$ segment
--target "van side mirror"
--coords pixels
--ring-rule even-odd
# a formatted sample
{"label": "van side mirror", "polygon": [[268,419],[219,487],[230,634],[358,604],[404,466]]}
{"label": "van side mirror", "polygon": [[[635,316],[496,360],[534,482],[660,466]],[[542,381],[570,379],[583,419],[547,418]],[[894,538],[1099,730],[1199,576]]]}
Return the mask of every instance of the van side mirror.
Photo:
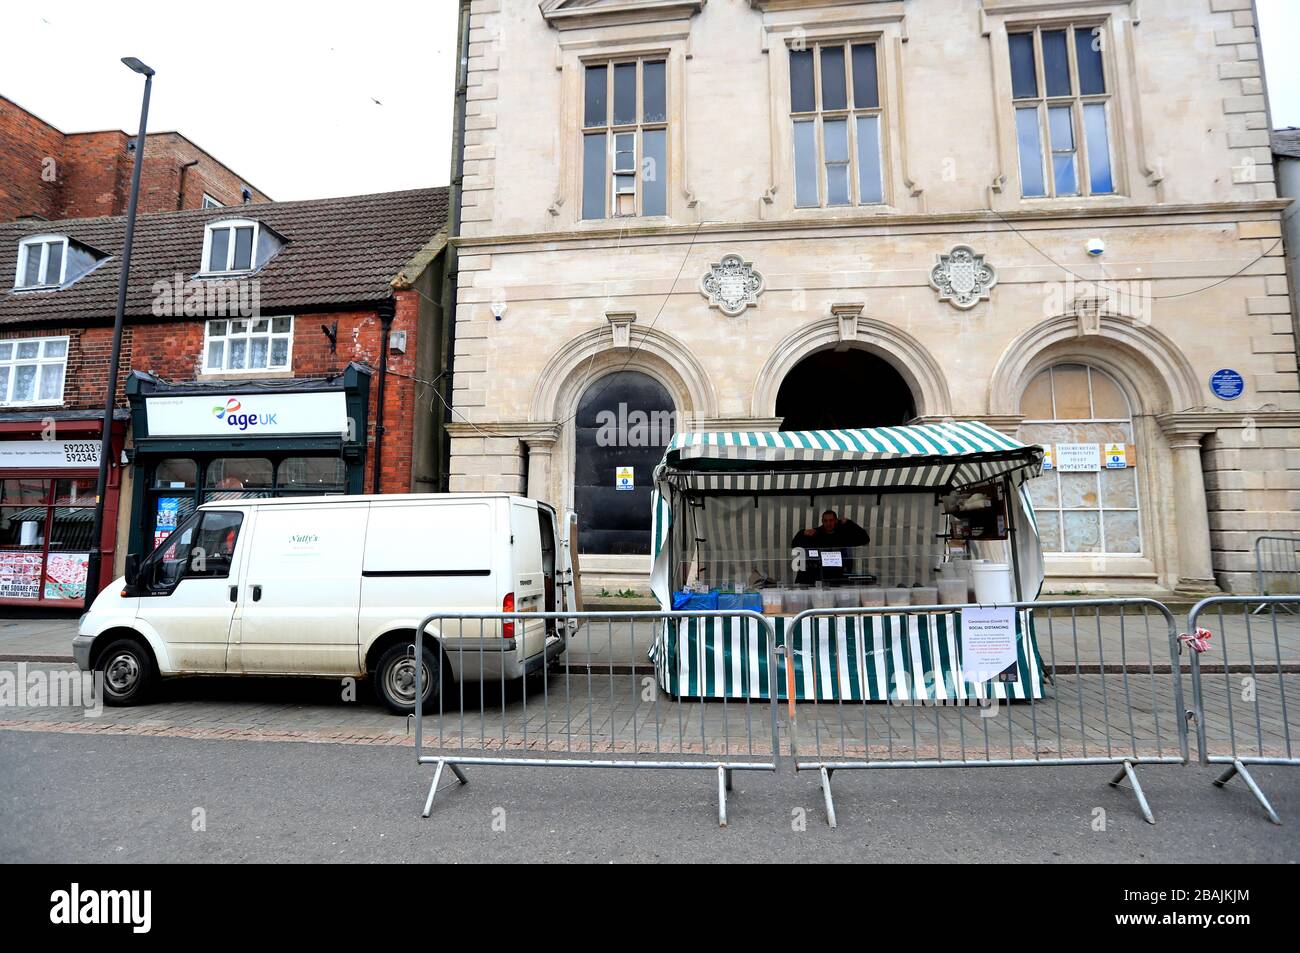
{"label": "van side mirror", "polygon": [[140,559],[138,554],[132,553],[126,557],[124,572],[124,576],[125,582],[128,587],[134,588],[138,579]]}

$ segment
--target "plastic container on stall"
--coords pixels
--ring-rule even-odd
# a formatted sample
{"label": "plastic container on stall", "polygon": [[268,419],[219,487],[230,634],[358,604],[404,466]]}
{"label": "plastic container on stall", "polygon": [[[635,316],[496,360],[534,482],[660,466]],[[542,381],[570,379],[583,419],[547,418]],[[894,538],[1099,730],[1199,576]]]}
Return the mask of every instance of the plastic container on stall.
{"label": "plastic container on stall", "polygon": [[886,605],[885,596],[885,589],[881,587],[863,587],[859,592],[859,602],[862,607],[879,607]]}
{"label": "plastic container on stall", "polygon": [[812,608],[819,609],[827,609],[836,607],[836,590],[824,587],[820,587],[812,590],[811,595]]}
{"label": "plastic container on stall", "polygon": [[804,611],[812,607],[811,592],[805,588],[793,588],[784,590],[784,596],[783,601],[785,612],[790,613],[796,613]]}
{"label": "plastic container on stall", "polygon": [[761,590],[762,610],[765,615],[778,615],[783,612],[785,592],[781,587],[771,587]]}
{"label": "plastic container on stall", "polygon": [[835,605],[836,608],[856,608],[859,604],[859,590],[855,587],[844,586],[833,590]]}
{"label": "plastic container on stall", "polygon": [[938,581],[939,604],[950,605],[959,605],[968,602],[968,589],[966,581],[955,573],[950,577],[941,577]]}
{"label": "plastic container on stall", "polygon": [[933,605],[938,604],[939,599],[937,587],[932,586],[917,586],[910,589],[911,597],[911,605]]}
{"label": "plastic container on stall", "polygon": [[884,590],[885,598],[885,604],[888,606],[905,606],[911,604],[911,589],[904,587],[889,587]]}

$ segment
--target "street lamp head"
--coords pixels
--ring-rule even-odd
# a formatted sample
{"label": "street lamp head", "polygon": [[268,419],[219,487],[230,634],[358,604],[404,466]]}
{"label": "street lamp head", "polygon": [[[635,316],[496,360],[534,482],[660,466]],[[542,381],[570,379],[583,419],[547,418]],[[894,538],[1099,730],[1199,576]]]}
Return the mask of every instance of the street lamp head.
{"label": "street lamp head", "polygon": [[151,77],[155,74],[154,70],[135,57],[124,57],[120,60],[132,70],[147,77]]}

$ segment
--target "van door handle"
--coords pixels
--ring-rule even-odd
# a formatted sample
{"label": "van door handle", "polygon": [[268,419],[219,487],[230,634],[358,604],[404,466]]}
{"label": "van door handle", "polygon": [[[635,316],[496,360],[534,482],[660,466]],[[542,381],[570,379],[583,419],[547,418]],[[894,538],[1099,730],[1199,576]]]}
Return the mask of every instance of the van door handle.
{"label": "van door handle", "polygon": [[231,603],[237,602],[238,596],[238,591],[237,586],[229,586],[229,599]]}
{"label": "van door handle", "polygon": [[262,594],[262,585],[254,585],[251,587],[252,591],[252,600],[255,602],[260,601]]}

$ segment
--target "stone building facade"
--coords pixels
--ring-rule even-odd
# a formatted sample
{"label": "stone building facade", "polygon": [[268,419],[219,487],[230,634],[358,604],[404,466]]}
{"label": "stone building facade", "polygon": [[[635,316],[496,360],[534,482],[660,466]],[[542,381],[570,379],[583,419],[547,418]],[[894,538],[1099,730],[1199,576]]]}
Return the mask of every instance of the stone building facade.
{"label": "stone building facade", "polygon": [[[1252,540],[1263,532],[1300,529],[1300,386],[1266,102],[1252,0],[468,0],[468,74],[451,435],[451,490],[519,490],[579,513],[585,579],[612,588],[645,584],[649,512],[637,512],[658,448],[623,433],[667,410],[680,428],[759,431],[974,418],[1054,449],[1058,466],[1035,484],[1051,591],[1169,592],[1251,588]],[[1079,469],[1079,448],[1097,444],[1103,459]],[[622,466],[632,466],[633,493],[614,487]],[[607,424],[622,434],[619,451],[600,438]]]}

